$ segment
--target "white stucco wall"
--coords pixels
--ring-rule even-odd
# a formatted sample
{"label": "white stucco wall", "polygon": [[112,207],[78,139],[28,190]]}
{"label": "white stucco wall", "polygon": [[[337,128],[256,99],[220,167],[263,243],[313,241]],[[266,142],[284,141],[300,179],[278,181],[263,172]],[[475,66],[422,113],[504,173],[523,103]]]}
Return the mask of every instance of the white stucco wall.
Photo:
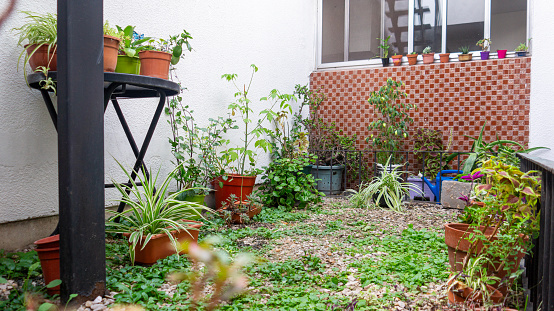
{"label": "white stucco wall", "polygon": [[[195,118],[199,121],[225,114],[227,105],[233,100],[234,89],[231,84],[219,78],[224,73],[238,73],[240,82],[247,82],[252,62],[260,68],[251,87],[251,99],[258,99],[274,88],[291,93],[297,83],[306,84],[314,67],[317,8],[317,0],[283,0],[279,1],[259,0],[208,1],[202,0],[181,1],[167,0],[125,2],[116,0],[104,0],[104,17],[113,25],[135,25],[137,30],[149,36],[166,37],[186,29],[195,38],[190,42],[195,50],[177,65],[180,81],[189,89],[183,93],[184,101],[195,110]],[[0,49],[0,155],[0,223],[57,214],[58,198],[57,175],[57,141],[55,132],[39,93],[26,88],[22,73],[15,70],[20,48],[16,46],[17,38],[9,30],[22,24],[21,14],[14,14],[0,30],[0,37],[4,39]],[[105,138],[106,182],[113,178],[123,182],[122,175],[113,158],[132,166],[133,161],[132,153],[113,109],[109,107],[105,116]],[[119,100],[123,110],[140,147],[154,110],[157,99],[144,100]],[[154,170],[161,166],[163,174],[170,171],[172,158],[167,138],[171,133],[163,115],[146,156],[146,162]],[[17,11],[56,12],[56,0],[27,0],[18,2]],[[106,192],[107,205],[114,205],[108,200],[118,198],[113,189]],[[261,157],[259,165],[267,164],[267,157]],[[260,111],[262,106],[254,109]]]}
{"label": "white stucco wall", "polygon": [[554,121],[554,98],[552,93],[552,89],[554,78],[554,62],[552,62],[551,55],[554,48],[554,36],[551,31],[553,26],[552,17],[554,13],[554,1],[533,1],[532,16],[532,20],[533,24],[531,36],[532,40],[531,44],[532,48],[531,76],[530,119],[530,147],[542,146],[549,147],[551,151],[537,151],[532,154],[550,160],[554,160]]}

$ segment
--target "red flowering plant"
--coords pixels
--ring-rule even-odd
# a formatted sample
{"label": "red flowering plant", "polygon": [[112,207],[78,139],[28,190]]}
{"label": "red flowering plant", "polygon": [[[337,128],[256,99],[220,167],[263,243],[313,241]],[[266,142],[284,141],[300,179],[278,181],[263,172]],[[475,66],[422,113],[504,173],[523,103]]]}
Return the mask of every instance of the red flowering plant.
{"label": "red flowering plant", "polygon": [[[539,230],[539,212],[537,208],[541,193],[541,181],[537,171],[522,172],[518,167],[505,163],[498,158],[493,157],[481,163],[481,167],[462,177],[466,180],[473,182],[478,180],[482,182],[474,187],[474,195],[483,205],[469,204],[465,208],[463,218],[470,224],[471,234],[466,238],[470,244],[467,254],[463,261],[462,271],[453,277],[458,284],[467,284],[467,270],[476,268],[470,266],[474,258],[487,258],[487,260],[480,260],[483,266],[477,268],[490,276],[495,276],[500,280],[494,282],[497,287],[510,284],[518,274],[517,268],[522,257],[531,249],[532,237],[537,237]],[[461,199],[469,203],[469,196],[462,196]]]}

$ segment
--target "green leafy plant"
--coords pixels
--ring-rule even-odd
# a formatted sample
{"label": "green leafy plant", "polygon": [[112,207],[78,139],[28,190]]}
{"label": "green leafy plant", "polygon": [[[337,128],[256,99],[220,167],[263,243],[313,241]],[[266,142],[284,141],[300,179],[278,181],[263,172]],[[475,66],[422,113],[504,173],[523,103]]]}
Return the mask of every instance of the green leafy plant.
{"label": "green leafy plant", "polygon": [[[196,203],[176,200],[177,195],[190,189],[183,189],[167,197],[169,185],[175,174],[180,170],[180,166],[176,167],[160,184],[156,186],[159,174],[159,170],[155,175],[148,178],[142,174],[137,173],[137,177],[142,185],[142,191],[128,172],[119,161],[119,165],[131,182],[131,186],[113,182],[123,198],[118,201],[126,204],[130,208],[122,212],[106,210],[115,215],[106,223],[106,231],[116,233],[129,233],[129,255],[133,264],[136,246],[141,242],[144,248],[154,235],[162,233],[168,236],[174,248],[178,250],[177,240],[170,232],[182,230],[188,231],[193,229],[188,226],[195,223],[186,221],[193,216],[203,217],[198,210],[212,210]],[[118,223],[116,219],[123,220]]]}
{"label": "green leafy plant", "polygon": [[476,138],[464,135],[466,137],[474,141],[470,151],[472,152],[464,162],[463,167],[463,174],[466,175],[475,170],[482,161],[496,155],[505,163],[515,165],[519,165],[519,160],[516,155],[516,153],[529,153],[533,151],[544,149],[550,149],[545,147],[537,147],[526,149],[519,143],[511,140],[500,140],[497,136],[496,141],[488,143],[483,140],[483,135],[486,125],[486,121],[482,127],[479,136]]}
{"label": "green leafy plant", "polygon": [[518,52],[527,52],[529,48],[529,46],[527,45],[530,44],[531,38],[529,39],[528,40],[528,44],[524,44],[526,43],[521,43],[516,47],[515,51]]}
{"label": "green leafy plant", "polygon": [[389,35],[388,37],[384,39],[380,38],[376,38],[382,43],[377,47],[381,49],[382,53],[382,58],[388,58],[390,47],[390,46],[388,42],[389,41],[391,36]]}
{"label": "green leafy plant", "polygon": [[242,146],[227,149],[223,151],[220,163],[223,170],[228,169],[241,175],[255,175],[260,174],[262,170],[255,167],[257,154],[255,149],[261,149],[266,152],[271,152],[272,146],[265,137],[270,135],[271,129],[265,127],[265,120],[272,122],[278,115],[272,110],[278,105],[281,110],[289,109],[289,102],[297,100],[293,95],[280,93],[277,89],[273,89],[268,96],[260,99],[262,103],[268,102],[270,107],[263,110],[259,113],[259,117],[256,122],[252,118],[253,111],[251,107],[252,101],[248,96],[254,74],[258,71],[258,67],[252,64],[252,72],[249,83],[241,88],[236,84],[237,74],[223,74],[222,78],[233,83],[237,91],[234,95],[236,100],[227,107],[233,116],[237,116],[242,127],[238,128],[242,130]]}
{"label": "green leafy plant", "polygon": [[223,203],[221,208],[220,213],[227,224],[233,224],[233,215],[239,215],[242,223],[246,224],[251,221],[249,213],[257,209],[261,209],[262,207],[261,201],[256,194],[252,194],[247,197],[247,201],[239,201],[235,194],[231,194]]}
{"label": "green leafy plant", "polygon": [[416,51],[414,51],[412,52],[407,54],[417,55],[417,52]]}
{"label": "green leafy plant", "polygon": [[442,131],[429,129],[419,128],[413,138],[415,154],[418,159],[423,162],[425,175],[426,176],[434,178],[441,171],[446,159],[443,159],[441,164],[441,152],[445,150],[442,139]]}
{"label": "green leafy plant", "polygon": [[403,81],[395,81],[389,78],[384,86],[377,91],[372,92],[368,101],[373,107],[376,120],[371,122],[367,130],[378,133],[366,138],[367,143],[371,142],[374,148],[379,151],[384,151],[377,154],[377,161],[382,164],[390,154],[387,153],[392,153],[391,164],[397,164],[402,162],[402,157],[395,152],[403,149],[403,140],[408,137],[408,126],[413,123],[413,119],[409,115],[410,110],[418,108],[413,104],[407,103],[402,101],[407,97],[407,93],[401,90],[404,85]]}
{"label": "green leafy plant", "polygon": [[465,55],[465,54],[469,54],[469,46],[463,46],[459,48],[460,52]]}
{"label": "green leafy plant", "polygon": [[[395,167],[381,173],[381,175],[373,177],[369,184],[360,184],[359,191],[351,190],[354,194],[351,196],[350,201],[355,207],[365,207],[373,205],[380,206],[380,202],[384,202],[390,209],[396,212],[403,212],[402,199],[409,194],[410,189],[421,193],[421,189],[411,183],[403,182],[401,176],[403,172],[399,171],[399,167]],[[387,161],[384,167],[388,167],[392,158],[392,154]]]}
{"label": "green leafy plant", "polygon": [[184,30],[179,34],[171,36],[167,39],[157,39],[150,38],[147,42],[148,44],[144,46],[143,50],[153,50],[158,51],[167,52],[172,54],[171,62],[172,66],[177,64],[181,58],[184,58],[183,49],[183,45],[190,52],[192,48],[188,40],[193,38],[188,31]]}
{"label": "green leafy plant", "polygon": [[135,26],[130,25],[123,28],[117,25],[116,26],[118,32],[123,32],[124,36],[122,41],[120,45],[120,51],[126,55],[130,57],[138,57],[138,53],[142,50],[146,49],[146,46],[142,44],[152,39],[150,37],[144,37],[144,35],[138,35],[135,31]]}
{"label": "green leafy plant", "polygon": [[475,258],[469,258],[467,266],[464,270],[451,276],[448,283],[450,284],[447,289],[448,290],[460,294],[464,293],[464,289],[468,288],[472,290],[467,298],[466,296],[466,305],[475,303],[479,304],[492,305],[493,303],[491,297],[496,289],[491,286],[500,281],[500,278],[489,274],[486,268],[493,265],[493,262],[487,257],[482,255]]}
{"label": "green leafy plant", "polygon": [[116,28],[111,27],[108,21],[109,20],[106,20],[103,26],[103,31],[104,35],[110,36],[118,38],[122,40],[123,39],[125,35],[123,31],[121,31]]}
{"label": "green leafy plant", "polygon": [[[486,38],[479,40],[476,44],[476,46],[480,46],[482,50],[483,51],[487,51],[489,49],[490,45],[493,42],[490,39]],[[468,53],[463,53],[466,54]]]}
{"label": "green leafy plant", "polygon": [[421,52],[424,54],[430,54],[432,51],[431,47],[429,46],[428,46]]}
{"label": "green leafy plant", "polygon": [[322,194],[318,192],[315,186],[316,182],[314,178],[311,174],[305,174],[301,171],[314,159],[313,155],[309,157],[291,158],[282,158],[274,160],[267,168],[266,173],[262,178],[263,182],[259,189],[261,193],[261,198],[265,206],[283,208],[289,210],[294,208],[295,206],[304,207],[309,203],[320,203]]}

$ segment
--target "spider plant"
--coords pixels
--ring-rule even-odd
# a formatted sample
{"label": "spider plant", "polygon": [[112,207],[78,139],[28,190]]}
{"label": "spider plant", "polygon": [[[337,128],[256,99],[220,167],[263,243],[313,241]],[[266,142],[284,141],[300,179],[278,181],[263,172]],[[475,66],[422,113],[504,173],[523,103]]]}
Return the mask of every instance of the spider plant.
{"label": "spider plant", "polygon": [[[402,199],[409,194],[410,189],[414,190],[419,193],[422,193],[421,189],[415,185],[407,182],[403,182],[401,176],[404,172],[399,170],[400,167],[395,167],[393,168],[384,170],[380,176],[373,177],[369,184],[360,184],[360,191],[354,191],[354,194],[351,196],[350,201],[355,207],[364,207],[372,205],[379,206],[379,202],[384,201],[387,206],[392,210],[399,213],[403,212]],[[389,168],[392,156],[390,155],[384,167]]]}
{"label": "spider plant", "polygon": [[463,292],[465,288],[472,289],[471,294],[467,297],[465,297],[467,302],[480,302],[481,299],[484,304],[492,304],[491,297],[496,290],[489,286],[501,280],[499,277],[491,275],[487,271],[487,267],[494,267],[493,263],[491,259],[483,255],[474,258],[469,258],[467,267],[463,271],[452,275],[448,281],[449,286],[447,290],[455,292]]}
{"label": "spider plant", "polygon": [[[168,196],[168,188],[175,175],[182,168],[178,166],[157,186],[159,171],[148,179],[142,174],[136,174],[142,186],[142,191],[127,170],[123,167],[121,163],[117,162],[120,167],[131,181],[130,185],[121,184],[116,182],[114,184],[121,194],[123,198],[117,201],[124,203],[130,208],[122,212],[107,210],[114,216],[107,221],[106,231],[116,233],[129,233],[129,250],[132,264],[134,264],[136,246],[142,242],[142,250],[155,234],[167,234],[177,254],[179,249],[178,242],[171,232],[183,230],[188,231],[192,229],[188,226],[195,223],[185,220],[195,216],[204,218],[199,211],[203,209],[212,212],[212,210],[197,203],[176,200],[177,195],[192,189],[183,189]],[[115,222],[117,218],[121,222]]]}
{"label": "spider plant", "polygon": [[[25,14],[25,24],[18,28],[13,29],[19,36],[18,45],[23,46],[23,49],[20,54],[18,60],[17,68],[19,71],[19,66],[21,58],[25,53],[24,64],[23,62],[25,79],[26,79],[26,68],[25,66],[38,49],[44,45],[48,45],[48,53],[50,56],[48,65],[52,61],[56,49],[57,39],[57,15],[49,13],[43,15],[28,11],[22,11],[21,13]],[[26,54],[27,49],[26,46],[35,44],[36,46],[30,53]],[[27,40],[27,45],[23,44]]]}

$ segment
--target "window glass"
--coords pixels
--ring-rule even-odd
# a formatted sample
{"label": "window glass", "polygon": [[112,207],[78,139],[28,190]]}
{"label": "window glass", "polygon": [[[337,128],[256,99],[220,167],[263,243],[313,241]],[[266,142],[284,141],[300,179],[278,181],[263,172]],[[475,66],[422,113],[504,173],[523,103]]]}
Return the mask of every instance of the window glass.
{"label": "window glass", "polygon": [[376,39],[381,37],[381,0],[350,0],[349,13],[350,11],[349,22],[349,54],[348,60],[358,60],[369,59],[379,55],[380,50],[378,48],[380,41]]}
{"label": "window glass", "polygon": [[521,43],[526,43],[527,0],[491,0],[491,25],[490,29],[492,42],[491,47],[491,51],[495,51],[499,49],[504,49],[512,51]]}
{"label": "window glass", "polygon": [[414,51],[421,53],[426,46],[431,46],[433,52],[440,52],[442,47],[442,1],[428,0],[416,0],[414,3],[414,44],[413,42]]}
{"label": "window glass", "polygon": [[322,63],[336,62],[340,62],[344,61],[344,35],[345,13],[345,0],[323,0],[322,17]]}
{"label": "window glass", "polygon": [[485,1],[481,0],[448,0],[447,9],[446,53],[454,53],[459,52],[459,48],[463,46],[468,46],[471,51],[475,51],[480,50],[480,47],[476,46],[476,42],[483,38],[484,34],[484,21]]}
{"label": "window glass", "polygon": [[408,18],[409,0],[397,0],[395,1],[385,1],[385,14],[384,37],[391,36],[389,42],[391,46],[390,55],[394,55],[394,53],[405,55],[408,51]]}

